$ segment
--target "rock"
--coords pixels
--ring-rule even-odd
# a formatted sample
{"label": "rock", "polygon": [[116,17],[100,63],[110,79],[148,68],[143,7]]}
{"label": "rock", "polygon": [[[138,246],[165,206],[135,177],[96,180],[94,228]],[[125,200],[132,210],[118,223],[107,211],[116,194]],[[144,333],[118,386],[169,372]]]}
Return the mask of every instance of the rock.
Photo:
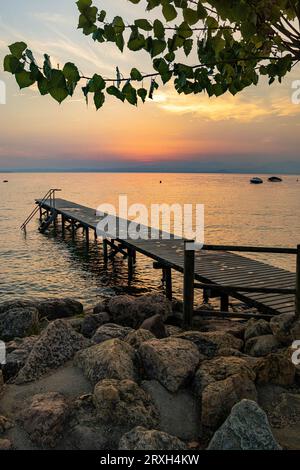
{"label": "rock", "polygon": [[11,379],[17,375],[20,370],[25,364],[28,357],[30,353],[38,339],[38,336],[31,336],[26,338],[17,340],[7,343],[6,347],[7,351],[6,358],[6,363],[2,367],[3,376],[5,381],[7,382]]}
{"label": "rock", "polygon": [[3,416],[0,416],[0,434],[4,434],[7,431],[13,427],[13,423],[7,418]]}
{"label": "rock", "polygon": [[147,341],[140,346],[139,351],[145,372],[149,378],[157,380],[171,392],[175,392],[192,378],[199,362],[200,357],[197,347],[191,342],[179,338],[171,337],[160,340],[156,339]]}
{"label": "rock", "polygon": [[235,320],[210,318],[206,318],[202,316],[200,310],[199,317],[194,317],[194,322],[197,327],[201,332],[214,332],[219,331],[217,332],[227,333],[240,339],[243,339],[246,325],[245,325],[244,321],[242,322]]}
{"label": "rock", "polygon": [[265,335],[263,336],[258,336],[250,339],[246,342],[245,347],[245,353],[255,357],[260,357],[268,355],[270,353],[277,351],[281,346],[278,340],[272,335]]}
{"label": "rock", "polygon": [[63,432],[64,426],[69,415],[70,409],[63,395],[55,392],[51,392],[44,394],[34,395],[28,407],[25,408],[20,418],[24,428],[32,441],[43,447],[45,446],[54,447],[61,436]]}
{"label": "rock", "polygon": [[159,420],[159,414],[150,396],[144,390],[131,380],[126,379],[124,380],[106,379],[97,383],[94,390],[94,403],[96,407],[98,417],[101,423],[124,426],[128,430],[140,425],[149,428],[157,427]]}
{"label": "rock", "polygon": [[11,450],[13,449],[13,445],[11,441],[8,439],[0,439],[0,451]]}
{"label": "rock", "polygon": [[262,409],[254,402],[249,400],[243,400],[234,406],[230,415],[220,429],[216,432],[211,441],[208,448],[210,450],[280,450],[280,447],[274,438],[266,415]]}
{"label": "rock", "polygon": [[221,381],[233,375],[238,375],[247,377],[250,381],[254,381],[256,376],[252,368],[245,359],[232,356],[230,357],[220,357],[209,360],[203,361],[200,365],[195,375],[193,383],[193,389],[197,396],[201,397],[201,395],[206,386],[216,381]]}
{"label": "rock", "polygon": [[73,358],[74,354],[81,349],[90,346],[90,341],[85,338],[70,327],[66,321],[62,320],[56,320],[50,323],[40,336],[34,345],[28,357],[24,366],[19,372],[15,381],[18,384],[32,381],[37,379],[52,369],[57,368],[69,360]]}
{"label": "rock", "polygon": [[99,344],[103,342],[111,339],[118,338],[123,340],[129,333],[133,331],[132,328],[122,326],[110,323],[105,324],[99,327],[94,335],[93,334],[92,340],[94,343]]}
{"label": "rock", "polygon": [[249,357],[240,351],[236,349],[230,348],[222,348],[218,350],[218,356],[224,357],[227,356],[232,356],[244,358],[242,357]]}
{"label": "rock", "polygon": [[155,337],[150,331],[142,329],[137,329],[139,330],[134,330],[129,333],[124,339],[124,341],[131,345],[133,348],[138,349],[142,343],[146,341],[151,339],[155,339]]}
{"label": "rock", "polygon": [[81,328],[81,332],[85,337],[90,338],[94,335],[98,327],[99,327],[105,324],[109,323],[110,319],[109,314],[105,312],[102,312],[102,313],[90,315],[85,316],[84,320],[83,320]]}
{"label": "rock", "polygon": [[157,451],[162,450],[166,450],[170,451],[175,450],[186,450],[187,448],[185,444],[177,438],[167,433],[156,430],[148,430],[142,427],[137,427],[123,436],[120,441],[119,446],[119,450],[153,450]]}
{"label": "rock", "polygon": [[36,308],[39,312],[41,318],[44,317],[48,318],[48,320],[52,320],[60,318],[70,317],[82,314],[83,310],[82,304],[72,299],[67,298],[65,299],[46,299],[30,301],[31,300],[24,300],[10,301],[4,302],[0,304],[0,315],[5,312],[12,309],[19,308],[25,309],[30,308]]}
{"label": "rock", "polygon": [[245,341],[247,341],[252,338],[256,337],[261,336],[272,334],[271,327],[270,329],[270,324],[266,321],[262,319],[257,320],[255,319],[251,319],[247,324],[245,331],[244,337]]}
{"label": "rock", "polygon": [[246,375],[234,374],[223,380],[213,382],[206,386],[202,394],[202,424],[211,429],[216,429],[228,416],[233,406],[241,400],[245,398],[252,400],[257,400],[257,392],[253,381]]}
{"label": "rock", "polygon": [[84,319],[85,318],[79,317],[71,317],[65,319],[72,328],[79,333],[81,333],[82,326]]}
{"label": "rock", "polygon": [[116,380],[130,379],[134,381],[137,379],[137,373],[136,354],[134,349],[129,344],[117,339],[112,339],[88,348],[77,353],[75,357],[75,364],[81,368],[88,379],[95,384],[101,380],[108,378],[109,379],[118,379]]}
{"label": "rock", "polygon": [[238,350],[242,349],[243,343],[240,339],[235,337],[228,333],[218,332],[220,331],[212,332],[187,331],[180,334],[175,337],[183,339],[193,342],[197,347],[201,355],[203,355],[209,358],[213,357],[219,354],[219,350],[226,348],[232,348]]}
{"label": "rock", "polygon": [[201,434],[201,410],[200,401],[187,389],[182,389],[175,393],[171,393],[164,388],[158,381],[152,380],[150,381],[144,381],[141,386],[152,398],[159,412],[160,416],[159,430],[166,432],[186,441],[198,440]]}
{"label": "rock", "polygon": [[42,300],[37,303],[37,307],[41,316],[47,318],[48,320],[52,320],[70,317],[83,314],[83,305],[79,302],[73,299],[66,298],[64,299],[48,299]]}
{"label": "rock", "polygon": [[102,313],[106,313],[108,310],[109,299],[104,299],[97,303],[93,309],[93,313],[96,314]]}
{"label": "rock", "polygon": [[17,337],[21,338],[35,334],[39,333],[39,314],[38,310],[32,307],[28,307],[26,308],[16,308],[9,310],[4,313],[0,315],[0,338],[5,341],[9,341]]}
{"label": "rock", "polygon": [[161,339],[161,338],[165,338],[169,336],[166,328],[163,322],[162,315],[158,314],[146,319],[141,325],[140,328],[145,330],[149,330],[150,332],[154,334],[155,337]]}
{"label": "rock", "polygon": [[291,422],[295,423],[299,422],[300,418],[300,396],[296,394],[288,393],[281,393],[280,400],[273,411],[274,415],[275,415],[282,419],[281,428],[285,424],[290,424]]}
{"label": "rock", "polygon": [[167,300],[164,296],[156,295],[147,295],[137,298],[126,295],[120,295],[110,299],[108,306],[112,321],[118,324],[135,328],[139,327],[145,319],[158,314],[162,316],[164,322],[172,312],[171,302]]}
{"label": "rock", "polygon": [[289,351],[283,352],[270,354],[265,357],[260,359],[255,363],[254,368],[256,375],[256,380],[258,384],[264,384],[271,383],[277,385],[290,385],[294,383],[295,377],[295,373],[296,369],[289,356]]}
{"label": "rock", "polygon": [[289,313],[285,313],[279,315],[273,316],[270,322],[270,326],[273,334],[279,342],[287,345],[292,343],[293,339],[292,329],[295,323],[296,323],[296,319],[295,314]]}
{"label": "rock", "polygon": [[169,336],[175,336],[183,332],[182,328],[178,327],[179,326],[169,325],[165,325],[168,335]]}

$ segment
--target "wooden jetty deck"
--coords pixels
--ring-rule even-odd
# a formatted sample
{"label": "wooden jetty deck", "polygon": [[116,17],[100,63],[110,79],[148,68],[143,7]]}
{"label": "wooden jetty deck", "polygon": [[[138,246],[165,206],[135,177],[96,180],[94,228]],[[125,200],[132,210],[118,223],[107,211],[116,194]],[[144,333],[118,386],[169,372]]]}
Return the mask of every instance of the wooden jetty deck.
{"label": "wooden jetty deck", "polygon": [[[295,294],[297,303],[296,285],[299,280],[299,255],[297,259],[298,269],[297,274],[267,264],[230,251],[209,249],[208,245],[194,253],[193,266],[190,271],[193,280],[192,293],[187,283],[185,288],[189,297],[193,298],[195,282],[200,282],[197,288],[202,288],[207,293],[218,295],[221,299],[221,311],[228,311],[228,300],[229,296],[240,300],[250,306],[259,309],[263,314],[275,315],[283,313],[295,313]],[[185,239],[175,239],[173,235],[170,240],[164,239],[161,232],[158,240],[138,240],[124,239],[119,236],[104,240],[104,256],[108,257],[107,246],[111,247],[113,253],[119,252],[128,257],[129,268],[133,269],[136,251],[154,260],[154,267],[164,270],[168,298],[172,298],[172,269],[181,273],[185,272]],[[101,219],[96,213],[94,209],[66,200],[58,199],[37,199],[36,203],[40,206],[40,217],[54,213],[61,216],[63,232],[69,228],[74,236],[78,228],[84,228],[87,244],[89,240],[89,230],[96,232],[97,225]],[[276,249],[276,253],[299,254],[299,246],[298,249]],[[122,219],[117,218],[117,225]],[[246,249],[236,251],[247,251]]]}

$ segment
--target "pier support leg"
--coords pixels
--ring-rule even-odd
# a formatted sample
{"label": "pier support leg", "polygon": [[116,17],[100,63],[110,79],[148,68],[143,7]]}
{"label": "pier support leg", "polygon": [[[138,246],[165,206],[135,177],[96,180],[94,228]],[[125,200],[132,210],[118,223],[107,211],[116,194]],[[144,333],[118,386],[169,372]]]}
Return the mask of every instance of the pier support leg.
{"label": "pier support leg", "polygon": [[203,301],[204,303],[208,303],[210,298],[209,291],[208,289],[204,289],[203,292]]}
{"label": "pier support leg", "polygon": [[85,229],[85,234],[86,248],[88,251],[89,247],[89,229],[87,226]]}
{"label": "pier support leg", "polygon": [[296,271],[296,306],[295,311],[297,319],[300,319],[300,245],[298,245],[297,248],[297,252]]}
{"label": "pier support leg", "polygon": [[166,288],[166,296],[171,302],[172,300],[172,273],[171,268],[168,267],[163,269]]}
{"label": "pier support leg", "polygon": [[74,242],[75,238],[75,224],[73,219],[71,223],[72,241],[73,240]]}
{"label": "pier support leg", "polygon": [[39,221],[42,222],[43,216],[42,208],[43,207],[39,206]]}
{"label": "pier support leg", "polygon": [[106,239],[103,239],[103,251],[104,263],[107,264],[108,260],[108,244]]}
{"label": "pier support leg", "polygon": [[189,329],[192,325],[193,314],[194,302],[194,283],[195,261],[195,251],[193,250],[186,249],[186,245],[191,242],[185,242],[184,253],[184,279],[183,300],[184,306],[183,304],[184,327]]}
{"label": "pier support leg", "polygon": [[220,310],[224,312],[228,312],[229,310],[229,296],[226,294],[222,294],[221,297],[221,302],[220,300],[221,306]]}
{"label": "pier support leg", "polygon": [[63,215],[61,216],[62,230],[62,235],[64,238],[65,234],[65,216]]}
{"label": "pier support leg", "polygon": [[133,276],[134,268],[134,261],[133,250],[129,248],[128,249],[128,277],[129,281],[132,280]]}

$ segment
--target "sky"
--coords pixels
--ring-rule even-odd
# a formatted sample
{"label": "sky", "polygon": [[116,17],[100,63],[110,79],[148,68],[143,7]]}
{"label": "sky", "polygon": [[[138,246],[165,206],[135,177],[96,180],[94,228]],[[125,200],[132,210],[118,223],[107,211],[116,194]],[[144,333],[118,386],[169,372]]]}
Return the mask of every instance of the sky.
{"label": "sky", "polygon": [[[282,84],[268,85],[263,79],[257,87],[252,87],[234,97],[228,94],[218,98],[209,98],[203,94],[194,96],[178,95],[170,84],[157,90],[154,101],[148,101],[136,108],[110,97],[102,109],[97,112],[92,104],[87,108],[80,92],[68,99],[60,106],[49,96],[41,97],[35,87],[20,91],[13,77],[0,69],[0,80],[4,81],[6,88],[6,105],[0,105],[0,170],[31,169],[134,171],[217,171],[300,173],[299,137],[300,129],[300,105],[292,104],[292,82],[300,79],[300,64],[284,80]],[[1,5],[0,20],[0,64],[7,52],[7,45],[23,39],[39,60],[46,51],[51,57],[53,63],[63,64],[68,61],[74,62],[85,75],[91,75],[96,72],[106,77],[114,77],[116,65],[125,76],[134,65],[144,72],[151,72],[151,60],[145,52],[133,53],[127,50],[122,55],[114,46],[95,44],[91,37],[86,37],[77,29],[78,11],[74,0],[11,0]],[[118,14],[130,22],[134,18],[145,17],[145,3],[134,5],[126,0],[95,0],[95,4],[107,10],[109,19]]]}

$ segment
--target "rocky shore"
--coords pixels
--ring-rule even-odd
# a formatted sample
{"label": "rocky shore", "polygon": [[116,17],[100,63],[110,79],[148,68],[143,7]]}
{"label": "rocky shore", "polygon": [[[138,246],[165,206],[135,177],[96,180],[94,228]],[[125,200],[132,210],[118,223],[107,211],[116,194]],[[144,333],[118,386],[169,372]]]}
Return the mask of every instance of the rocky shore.
{"label": "rocky shore", "polygon": [[281,315],[268,322],[264,320],[234,321],[201,317],[201,309],[196,317],[192,331],[184,331],[181,327],[181,302],[170,302],[158,295],[147,295],[136,298],[125,294],[101,300],[91,312],[85,312],[81,303],[71,299],[7,302],[0,304],[0,339],[6,343],[6,363],[0,366],[0,450],[22,449],[144,450],[219,449],[300,449],[300,371],[292,362],[292,342],[300,338],[300,324],[290,315]]}

